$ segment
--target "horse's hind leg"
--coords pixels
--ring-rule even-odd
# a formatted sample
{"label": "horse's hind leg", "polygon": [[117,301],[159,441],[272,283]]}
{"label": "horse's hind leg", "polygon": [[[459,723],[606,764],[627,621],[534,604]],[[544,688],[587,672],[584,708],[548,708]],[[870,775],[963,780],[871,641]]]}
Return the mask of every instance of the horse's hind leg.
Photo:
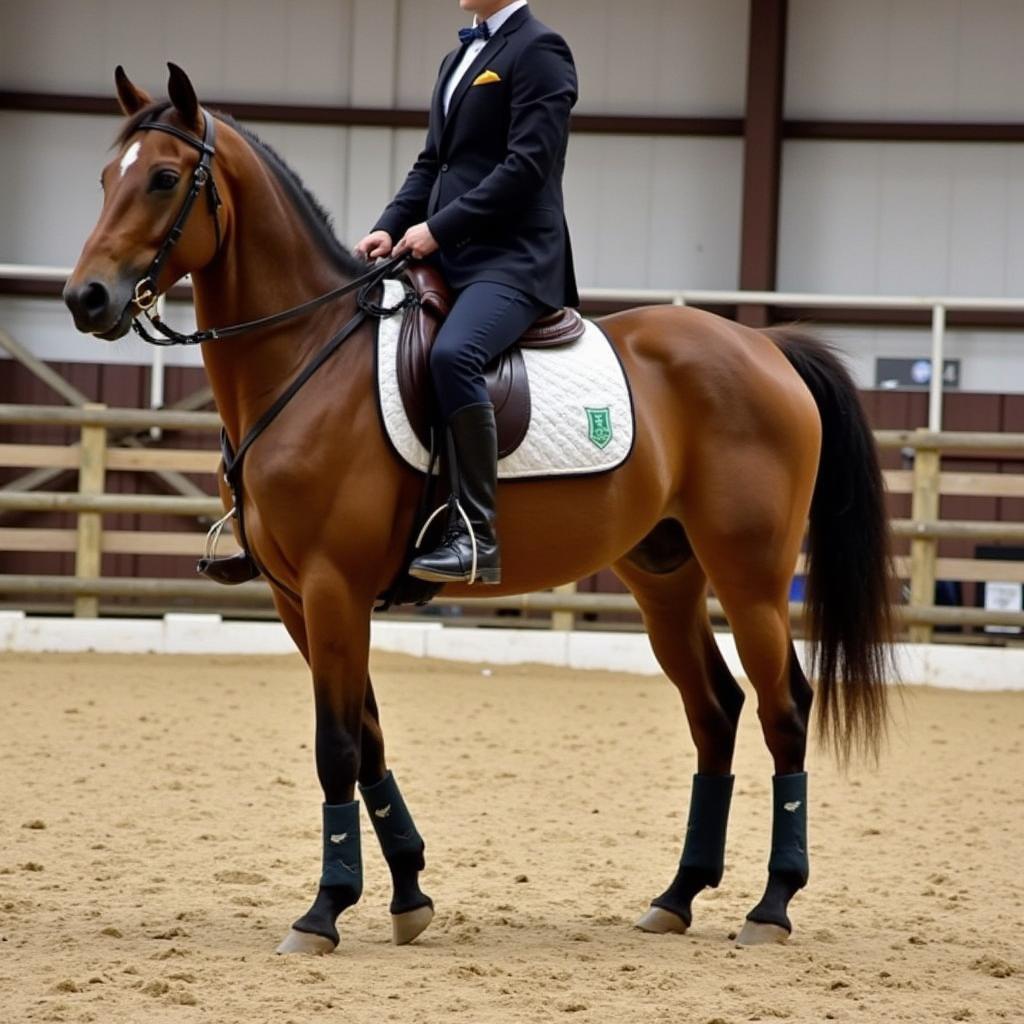
{"label": "horse's hind leg", "polygon": [[[768,868],[768,885],[760,902],[747,916],[738,940],[740,946],[785,941],[793,930],[787,911],[788,904],[807,883],[809,868],[807,845],[807,774],[804,767],[812,692],[797,659],[791,637],[788,610],[788,576],[759,579],[753,560],[745,562],[746,573],[742,583],[716,582],[716,592],[730,621],[742,665],[758,696],[758,717],[776,769],[772,781],[772,834]],[[742,560],[742,551],[731,555]]]}
{"label": "horse's hind leg", "polygon": [[387,767],[378,710],[371,682],[368,678],[362,721],[361,752],[359,775],[359,788],[391,874],[393,890],[390,906],[393,928],[393,941],[398,945],[410,943],[429,925],[434,915],[433,903],[419,888],[419,874],[425,867],[423,842],[408,810],[393,774]]}
{"label": "horse's hind leg", "polygon": [[[692,548],[729,620],[746,676],[756,693],[762,732],[774,762],[772,835],[768,885],[763,899],[750,913],[740,937],[741,944],[786,940],[791,929],[786,909],[793,895],[806,884],[808,873],[805,753],[812,692],[795,658],[789,626],[788,596],[807,520],[818,462],[818,420],[812,405],[796,391],[768,414],[766,397],[759,403],[739,393],[733,407],[694,438],[687,465],[687,487],[682,499],[682,517]],[[768,380],[750,386],[769,390]]]}
{"label": "horse's hind leg", "polygon": [[706,582],[703,571],[692,556],[669,571],[651,572],[657,568],[642,550],[634,558],[617,564],[614,570],[631,589],[641,607],[652,647],[660,665],[679,691],[697,751],[697,771],[693,778],[685,842],[677,873],[668,888],[652,904],[636,925],[648,932],[685,932],[692,922],[691,900],[705,887],[717,887],[723,875],[726,832],[733,781],[731,770],[737,725],[745,696],[726,666],[716,644],[705,608]]}

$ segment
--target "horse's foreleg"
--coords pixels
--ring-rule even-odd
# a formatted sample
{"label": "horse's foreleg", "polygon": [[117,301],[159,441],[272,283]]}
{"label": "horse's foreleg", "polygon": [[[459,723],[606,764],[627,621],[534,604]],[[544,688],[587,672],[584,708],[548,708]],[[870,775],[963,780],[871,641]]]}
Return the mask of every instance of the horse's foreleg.
{"label": "horse's foreleg", "polygon": [[699,565],[692,559],[670,573],[653,575],[624,564],[615,569],[634,592],[642,609],[650,641],[661,666],[680,693],[697,751],[697,772],[693,778],[684,846],[675,878],[636,924],[648,932],[685,932],[692,922],[692,899],[706,887],[717,887],[723,875],[726,833],[733,783],[731,769],[737,726],[744,695],[718,651],[705,610],[705,578]]}
{"label": "horse's foreleg", "polygon": [[303,591],[302,603],[309,662],[313,679],[316,723],[315,746],[316,766],[323,793],[323,857],[319,891],[310,909],[295,924],[277,951],[282,952],[330,953],[339,941],[336,918],[361,897],[363,876],[360,837],[359,802],[353,798],[360,769],[361,734],[368,679],[369,628],[371,596],[355,594],[340,576],[319,578],[317,585]]}
{"label": "horse's foreleg", "polygon": [[362,722],[361,760],[359,774],[359,788],[391,874],[393,889],[390,910],[392,917],[394,942],[399,945],[411,942],[430,924],[434,914],[432,901],[419,888],[419,873],[424,869],[424,844],[409,812],[393,774],[387,769],[378,710],[372,685],[368,678]]}

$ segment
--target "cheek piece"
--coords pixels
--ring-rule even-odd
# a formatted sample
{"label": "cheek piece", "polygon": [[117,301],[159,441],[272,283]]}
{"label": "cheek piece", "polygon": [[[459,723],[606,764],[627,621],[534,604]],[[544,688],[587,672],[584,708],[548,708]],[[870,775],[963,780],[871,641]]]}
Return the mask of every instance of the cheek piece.
{"label": "cheek piece", "polygon": [[206,190],[209,211],[214,221],[216,236],[216,252],[220,250],[221,240],[219,209],[222,204],[212,173],[212,161],[215,154],[215,120],[208,112],[203,111],[205,126],[203,140],[171,125],[155,121],[144,122],[139,127],[140,131],[154,130],[173,135],[199,151],[199,159],[193,171],[190,188],[172,226],[143,277],[136,283],[132,298],[141,311],[147,312],[158,299],[157,283],[161,270],[171,250],[181,237],[185,225],[197,198],[202,191]]}

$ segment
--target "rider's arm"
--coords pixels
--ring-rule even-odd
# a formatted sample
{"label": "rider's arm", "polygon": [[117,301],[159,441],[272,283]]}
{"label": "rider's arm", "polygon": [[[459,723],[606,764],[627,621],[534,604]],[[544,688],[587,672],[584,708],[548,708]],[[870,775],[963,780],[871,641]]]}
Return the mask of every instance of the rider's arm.
{"label": "rider's arm", "polygon": [[384,230],[394,239],[401,238],[409,227],[425,220],[430,193],[438,172],[437,154],[432,133],[428,132],[427,143],[415,162],[400,190],[384,211],[373,230]]}
{"label": "rider's arm", "polygon": [[[372,230],[385,230],[393,240],[401,238],[408,228],[425,220],[431,191],[438,174],[439,162],[434,137],[434,124],[428,130],[425,146],[417,158],[398,193],[385,210]],[[439,71],[445,66],[443,59]]]}

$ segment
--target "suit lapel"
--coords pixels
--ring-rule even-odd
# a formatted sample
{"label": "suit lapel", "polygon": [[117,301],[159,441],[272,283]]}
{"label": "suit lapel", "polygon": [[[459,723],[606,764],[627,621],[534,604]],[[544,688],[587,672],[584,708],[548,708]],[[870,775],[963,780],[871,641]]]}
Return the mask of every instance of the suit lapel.
{"label": "suit lapel", "polygon": [[448,54],[441,67],[431,102],[431,117],[433,124],[437,125],[439,131],[445,120],[443,98],[446,83],[464,49],[460,47]]}
{"label": "suit lapel", "polygon": [[489,61],[493,59],[507,44],[507,39],[503,31],[493,35],[483,48],[461,79],[452,97],[447,114],[444,120],[444,127],[442,133],[442,141],[447,134],[457,112],[459,106],[471,87],[474,80],[486,67]]}

